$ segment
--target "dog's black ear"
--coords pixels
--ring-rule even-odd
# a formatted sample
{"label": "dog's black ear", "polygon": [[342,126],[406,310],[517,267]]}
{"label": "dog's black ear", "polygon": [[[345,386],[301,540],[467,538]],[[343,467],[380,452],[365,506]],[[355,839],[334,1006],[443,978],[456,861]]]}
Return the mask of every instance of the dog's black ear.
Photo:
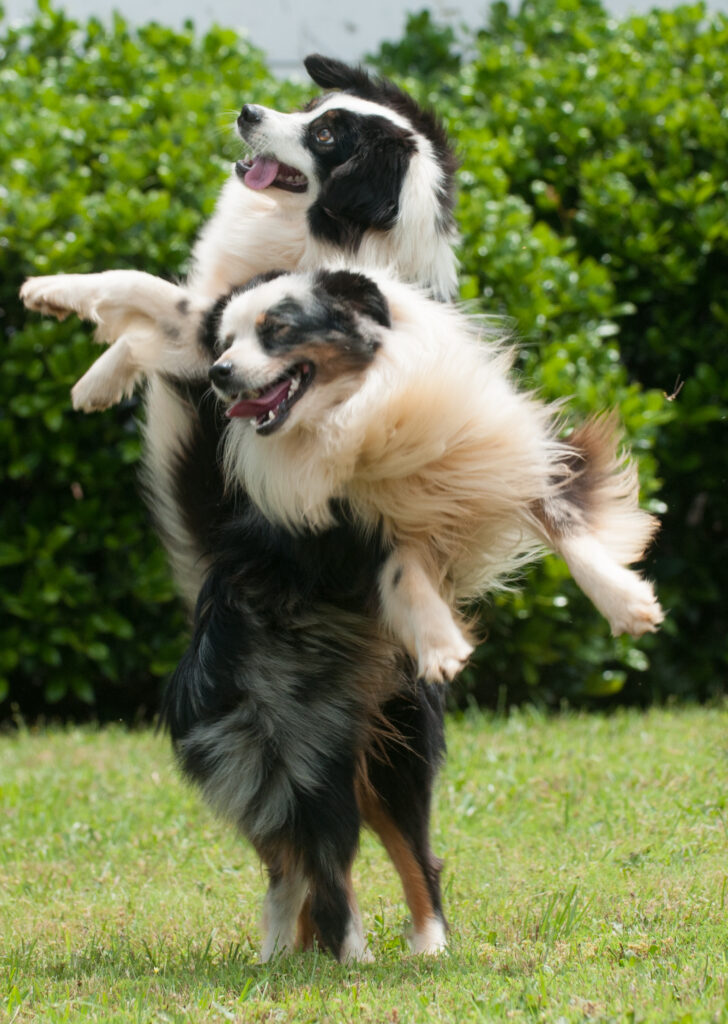
{"label": "dog's black ear", "polygon": [[383,118],[369,118],[365,136],[350,159],[334,169],[324,182],[316,201],[308,211],[309,224],[314,235],[356,252],[363,235],[368,229],[389,230],[395,225],[398,214],[401,190],[411,157],[417,146],[411,134]]}
{"label": "dog's black ear", "polygon": [[391,319],[389,307],[385,296],[374,281],[362,273],[345,270],[321,270],[317,276],[317,283],[326,294],[345,303],[359,313],[373,320],[385,328],[391,328]]}
{"label": "dog's black ear", "polygon": [[348,65],[340,61],[317,54],[311,54],[304,59],[304,65],[311,79],[322,88],[327,89],[367,91],[372,87],[372,82],[368,74],[361,68]]}

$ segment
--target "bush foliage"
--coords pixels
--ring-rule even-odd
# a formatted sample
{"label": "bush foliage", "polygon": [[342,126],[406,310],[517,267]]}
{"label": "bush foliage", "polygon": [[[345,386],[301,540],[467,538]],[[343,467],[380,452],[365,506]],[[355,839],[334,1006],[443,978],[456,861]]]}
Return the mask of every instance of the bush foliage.
{"label": "bush foliage", "polygon": [[0,537],[1,564],[0,685],[7,710],[13,700],[30,714],[47,706],[78,711],[95,704],[99,714],[132,713],[139,704],[154,705],[159,685],[182,651],[187,629],[163,558],[139,496],[135,478],[141,443],[133,402],[92,418],[71,411],[68,388],[96,354],[88,329],[73,319],[61,324],[24,314],[16,299],[21,282],[30,274],[132,267],[167,276],[181,274],[199,224],[210,212],[236,151],[231,125],[243,97],[255,102],[297,105],[303,92],[272,80],[258,51],[228,30],[215,30],[201,38],[152,24],[133,32],[118,16],[109,30],[93,19],[82,26],[45,4],[31,25],[5,29],[0,40],[0,81],[4,98],[4,129],[0,136],[2,223],[0,243],[0,305],[6,337],[0,420],[3,501]]}
{"label": "bush foliage", "polygon": [[[669,509],[649,566],[670,615],[661,634],[641,640],[614,639],[555,558],[530,573],[520,591],[495,599],[482,610],[487,639],[459,690],[485,702],[534,694],[549,702],[615,695],[644,699],[672,694],[703,697],[722,687],[727,652],[717,598],[727,579],[724,424],[728,394],[728,184],[728,20],[695,6],[613,22],[595,0],[534,0],[514,13],[496,3],[484,30],[461,36],[438,27],[426,12],[411,18],[403,40],[383,46],[375,62],[444,116],[461,151],[462,294],[476,309],[507,315],[521,341],[520,373],[548,398],[572,397],[566,410],[577,416],[617,403],[639,461],[646,505]],[[6,335],[0,439],[7,454],[3,466],[0,694],[28,711],[89,703],[103,717],[154,704],[158,685],[181,651],[187,629],[135,485],[140,443],[134,402],[90,418],[71,412],[67,391],[95,354],[86,328],[24,315],[16,292],[27,274],[135,267],[168,276],[183,273],[192,241],[237,150],[228,127],[243,100],[289,108],[300,103],[308,91],[271,77],[259,52],[228,30],[216,29],[202,37],[153,25],[132,31],[118,16],[109,29],[94,20],[80,25],[43,3],[31,25],[0,29],[0,80],[5,98],[1,164],[0,310]]]}

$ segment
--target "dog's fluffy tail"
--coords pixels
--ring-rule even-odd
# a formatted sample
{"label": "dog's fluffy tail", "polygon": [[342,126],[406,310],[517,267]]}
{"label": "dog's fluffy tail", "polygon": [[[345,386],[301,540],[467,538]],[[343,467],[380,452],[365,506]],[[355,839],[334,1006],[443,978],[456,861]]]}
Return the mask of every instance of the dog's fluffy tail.
{"label": "dog's fluffy tail", "polygon": [[590,419],[574,431],[562,444],[563,456],[560,475],[563,480],[551,501],[544,505],[543,523],[552,541],[585,531],[598,540],[619,564],[627,565],[641,559],[659,527],[657,519],[639,507],[639,482],[635,464],[623,451],[616,416],[609,414]]}
{"label": "dog's fluffy tail", "polygon": [[557,473],[558,484],[549,500],[543,503],[537,513],[551,547],[565,559],[576,582],[608,620],[615,635],[625,632],[636,635],[655,630],[664,617],[650,583],[625,567],[642,558],[658,527],[657,519],[639,507],[639,483],[635,463],[624,453],[615,415],[607,415],[588,420],[563,442]]}

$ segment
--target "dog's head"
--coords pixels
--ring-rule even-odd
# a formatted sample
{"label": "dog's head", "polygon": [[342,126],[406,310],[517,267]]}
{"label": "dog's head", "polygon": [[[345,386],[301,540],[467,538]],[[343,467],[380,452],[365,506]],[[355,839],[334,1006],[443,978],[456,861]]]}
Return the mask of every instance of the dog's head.
{"label": "dog's head", "polygon": [[[249,147],[253,157],[236,165],[237,174],[249,188],[259,190],[274,188],[304,194],[310,231],[315,237],[356,251],[366,230],[387,231],[393,227],[407,205],[416,207],[411,216],[430,219],[441,235],[452,235],[453,180],[456,162],[444,130],[436,117],[391,83],[370,77],[364,70],[313,54],[304,63],[312,79],[325,89],[335,90],[312,101],[303,111],[283,113],[257,105],[245,104],[237,121],[238,132]],[[409,174],[413,181],[411,189],[404,188]]]}
{"label": "dog's head", "polygon": [[230,419],[251,421],[257,435],[266,436],[299,423],[315,424],[327,412],[347,399],[357,389],[381,342],[382,329],[391,326],[387,301],[374,281],[360,273],[347,270],[321,270],[312,274],[271,273],[253,280],[218,305],[213,321],[219,355],[208,374],[218,396],[227,404],[226,414]]}

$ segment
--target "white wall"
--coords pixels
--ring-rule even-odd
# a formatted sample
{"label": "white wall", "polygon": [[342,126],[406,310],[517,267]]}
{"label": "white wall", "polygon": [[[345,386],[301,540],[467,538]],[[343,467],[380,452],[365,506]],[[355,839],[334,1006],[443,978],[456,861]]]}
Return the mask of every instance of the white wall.
{"label": "white wall", "polygon": [[[470,25],[482,24],[489,5],[486,0],[336,0],[181,0],[66,0],[62,5],[74,16],[85,17],[92,14],[105,17],[117,7],[130,22],[139,23],[151,20],[178,26],[189,17],[201,29],[215,22],[245,30],[253,42],[267,53],[270,65],[280,72],[294,71],[300,68],[302,56],[317,51],[346,60],[359,60],[385,39],[397,39],[403,31],[406,13],[428,7],[437,20],[457,25],[464,21]],[[655,6],[668,8],[676,5],[676,0],[606,0],[607,8],[619,15],[633,10],[643,11]],[[5,0],[7,17],[20,17],[34,9],[34,0]],[[711,9],[728,11],[728,0],[710,0]]]}

